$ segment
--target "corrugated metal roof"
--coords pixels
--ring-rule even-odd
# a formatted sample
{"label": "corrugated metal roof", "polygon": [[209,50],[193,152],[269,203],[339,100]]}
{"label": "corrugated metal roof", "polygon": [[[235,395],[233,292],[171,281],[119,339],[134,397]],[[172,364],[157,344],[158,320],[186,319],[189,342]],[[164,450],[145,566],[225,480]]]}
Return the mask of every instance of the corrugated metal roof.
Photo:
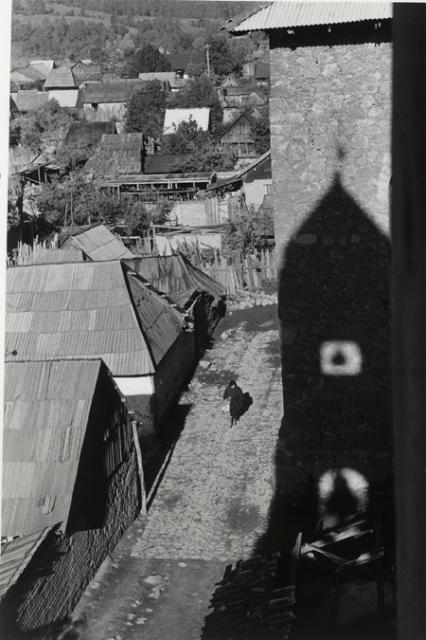
{"label": "corrugated metal roof", "polygon": [[47,78],[44,85],[44,89],[50,89],[61,88],[66,89],[75,88],[76,86],[75,80],[72,71],[68,66],[65,65],[58,68],[52,69]]}
{"label": "corrugated metal roof", "polygon": [[35,110],[39,108],[47,103],[49,99],[49,94],[46,92],[40,92],[36,90],[23,90],[13,94],[11,96],[16,105],[20,112],[24,113],[30,111]]}
{"label": "corrugated metal roof", "polygon": [[368,20],[380,20],[392,18],[392,4],[383,2],[274,2],[241,22],[231,29],[232,33],[283,28],[292,28],[304,26],[326,25],[356,22]]}
{"label": "corrugated metal roof", "polygon": [[29,362],[5,362],[4,401],[5,405],[3,443],[2,498],[2,536],[26,535],[58,523],[67,523],[85,434],[92,402],[102,363],[100,359],[92,360],[81,360],[37,361]]}
{"label": "corrugated metal roof", "polygon": [[66,240],[63,246],[64,249],[73,248],[79,250],[85,254],[93,261],[106,261],[133,257],[133,254],[124,246],[123,242],[102,224],[93,227],[90,229],[72,236]]}
{"label": "corrugated metal roof", "polygon": [[0,600],[4,597],[9,588],[17,581],[50,531],[51,527],[46,528],[26,536],[20,537],[7,542],[3,542],[1,546],[0,563]]}
{"label": "corrugated metal roof", "polygon": [[[158,294],[145,295],[143,291],[135,301],[127,286],[127,269],[117,260],[106,262],[86,262],[67,264],[33,265],[9,268],[6,274],[7,284],[6,307],[6,357],[8,361],[70,358],[75,357],[89,358],[102,357],[114,376],[147,375],[154,373],[155,368],[151,353],[159,354],[156,345],[150,343],[151,338],[156,342],[164,339],[160,351],[165,353],[171,340],[175,340],[185,324],[184,318],[173,308],[158,314]],[[151,321],[154,317],[158,326],[151,331]],[[173,331],[170,327],[169,317],[173,318]],[[160,361],[154,357],[156,364]],[[144,286],[141,281],[139,288]]]}
{"label": "corrugated metal roof", "polygon": [[128,133],[126,134],[105,134],[103,135],[94,155],[89,159],[85,166],[85,171],[92,173],[95,178],[108,177],[113,177],[123,174],[140,173],[142,169],[143,133]]}
{"label": "corrugated metal roof", "polygon": [[74,248],[65,249],[39,248],[33,251],[32,260],[32,264],[43,264],[62,263],[84,261],[84,256],[82,251]]}
{"label": "corrugated metal roof", "polygon": [[163,131],[166,134],[173,133],[179,125],[184,122],[187,122],[191,119],[195,120],[202,131],[207,131],[209,126],[210,112],[210,108],[206,107],[196,108],[166,109]]}
{"label": "corrugated metal roof", "polygon": [[199,269],[194,266],[187,258],[180,254],[167,256],[147,256],[124,261],[128,265],[160,291],[166,293],[178,304],[185,304],[190,298],[194,291],[207,292],[217,299],[226,293],[222,286]]}

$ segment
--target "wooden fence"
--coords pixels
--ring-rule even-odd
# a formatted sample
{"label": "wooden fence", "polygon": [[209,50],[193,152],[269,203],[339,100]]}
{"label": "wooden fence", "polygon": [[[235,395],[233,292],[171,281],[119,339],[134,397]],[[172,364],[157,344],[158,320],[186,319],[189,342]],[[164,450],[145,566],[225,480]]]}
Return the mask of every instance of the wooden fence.
{"label": "wooden fence", "polygon": [[267,284],[271,284],[277,282],[277,266],[275,250],[265,250],[256,255],[249,255],[245,257],[235,256],[231,260],[223,257],[217,252],[214,253],[214,258],[209,262],[201,260],[196,260],[194,255],[190,258],[193,264],[204,271],[208,275],[221,284],[226,290],[228,295],[237,295],[239,291],[248,290],[256,290],[261,289]]}

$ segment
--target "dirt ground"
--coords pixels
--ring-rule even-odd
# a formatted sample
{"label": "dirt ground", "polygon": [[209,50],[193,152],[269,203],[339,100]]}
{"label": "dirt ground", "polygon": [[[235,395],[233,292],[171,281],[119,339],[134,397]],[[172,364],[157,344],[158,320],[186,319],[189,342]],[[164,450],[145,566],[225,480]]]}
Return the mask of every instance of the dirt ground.
{"label": "dirt ground", "polygon": [[[198,640],[201,636],[211,597],[228,564],[249,557],[268,525],[268,511],[274,492],[274,452],[282,415],[282,398],[277,311],[276,304],[229,312],[217,329],[214,344],[200,363],[188,390],[182,397],[181,405],[187,412],[183,428],[147,516],[138,518],[103,565],[83,596],[75,612],[75,619],[85,619],[84,640],[167,640]],[[238,424],[231,429],[228,412],[221,394],[232,377],[253,397],[254,403]]]}

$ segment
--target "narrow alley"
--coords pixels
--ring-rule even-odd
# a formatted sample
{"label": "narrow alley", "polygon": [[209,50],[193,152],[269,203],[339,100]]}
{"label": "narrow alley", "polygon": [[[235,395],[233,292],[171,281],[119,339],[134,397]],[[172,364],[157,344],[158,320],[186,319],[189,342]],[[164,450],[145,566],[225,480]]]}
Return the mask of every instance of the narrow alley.
{"label": "narrow alley", "polygon": [[[181,402],[188,410],[184,427],[146,518],[140,516],[128,530],[112,555],[105,562],[83,596],[75,612],[75,619],[85,619],[84,640],[164,640],[169,637],[178,640],[199,640],[212,595],[228,564],[250,557],[257,541],[267,527],[268,510],[274,491],[274,451],[282,414],[282,399],[277,308],[268,295],[261,306],[230,311],[218,328],[213,348],[207,352]],[[236,378],[239,385],[253,397],[253,406],[231,430],[227,408],[221,394],[230,378]]]}

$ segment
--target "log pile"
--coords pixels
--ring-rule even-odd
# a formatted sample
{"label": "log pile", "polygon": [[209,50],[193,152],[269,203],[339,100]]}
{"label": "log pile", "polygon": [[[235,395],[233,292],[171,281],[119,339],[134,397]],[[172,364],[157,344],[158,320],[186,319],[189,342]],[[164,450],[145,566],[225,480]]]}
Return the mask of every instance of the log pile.
{"label": "log pile", "polygon": [[278,555],[270,558],[254,557],[249,560],[237,562],[234,568],[229,564],[222,580],[217,586],[210,605],[213,610],[207,617],[202,640],[232,640],[243,639],[286,640],[289,636],[292,622],[295,618],[295,585],[282,586],[279,582],[278,569],[280,559]]}

